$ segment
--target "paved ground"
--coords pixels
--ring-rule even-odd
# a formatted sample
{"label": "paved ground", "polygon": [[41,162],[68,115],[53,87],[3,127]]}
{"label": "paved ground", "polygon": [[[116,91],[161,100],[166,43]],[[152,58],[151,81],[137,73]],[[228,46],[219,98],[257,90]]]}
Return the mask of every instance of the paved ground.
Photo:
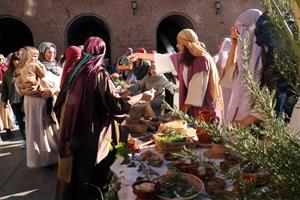
{"label": "paved ground", "polygon": [[[26,150],[19,148],[21,144],[22,140],[21,135],[16,128],[8,138],[6,133],[2,131],[0,133],[0,200],[54,200],[56,187],[56,168],[52,168],[30,169],[26,167]],[[178,106],[178,94],[177,91],[174,97],[176,99],[174,104]]]}
{"label": "paved ground", "polygon": [[26,163],[26,150],[19,148],[22,142],[21,135],[17,129],[13,131],[9,138],[5,132],[0,132],[0,200],[53,200],[55,196],[56,180],[56,167],[52,168],[31,169],[27,168]]}

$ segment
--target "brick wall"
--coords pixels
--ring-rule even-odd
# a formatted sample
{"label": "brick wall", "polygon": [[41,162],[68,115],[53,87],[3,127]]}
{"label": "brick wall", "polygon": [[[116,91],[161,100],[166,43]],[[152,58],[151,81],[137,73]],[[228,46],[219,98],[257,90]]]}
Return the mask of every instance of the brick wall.
{"label": "brick wall", "polygon": [[111,55],[113,60],[124,53],[128,46],[135,48],[144,47],[147,49],[156,49],[156,31],[159,24],[162,19],[173,14],[179,14],[184,16],[190,20],[194,27],[201,41],[205,42],[208,49],[212,54],[216,53],[218,40],[222,36],[229,34],[229,30],[235,19],[241,12],[249,8],[260,8],[260,0],[221,0],[222,4],[222,8],[217,16],[214,7],[214,0],[137,0],[137,6],[136,15],[134,15],[131,6],[131,0],[29,0],[0,0],[0,17],[7,15],[17,18],[27,25],[33,35],[35,47],[44,41],[52,41],[57,45],[59,54],[64,52],[66,41],[66,30],[74,18],[83,15],[92,15],[100,18],[106,25],[109,30],[110,39]]}

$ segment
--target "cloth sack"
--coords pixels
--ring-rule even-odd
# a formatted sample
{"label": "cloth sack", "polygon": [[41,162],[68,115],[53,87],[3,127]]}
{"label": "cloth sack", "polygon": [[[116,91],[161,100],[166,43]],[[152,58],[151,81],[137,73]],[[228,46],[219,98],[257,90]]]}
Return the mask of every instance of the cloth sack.
{"label": "cloth sack", "polygon": [[0,130],[7,129],[13,129],[14,127],[14,122],[13,111],[10,104],[8,103],[7,102],[7,107],[4,107],[3,103],[1,101],[0,106],[1,121],[0,124]]}

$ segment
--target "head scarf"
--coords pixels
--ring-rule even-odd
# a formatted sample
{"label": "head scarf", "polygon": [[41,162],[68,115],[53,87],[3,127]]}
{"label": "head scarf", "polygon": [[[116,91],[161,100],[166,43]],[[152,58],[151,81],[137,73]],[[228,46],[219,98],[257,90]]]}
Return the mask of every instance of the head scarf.
{"label": "head scarf", "polygon": [[[59,95],[55,106],[55,110],[57,115],[60,121],[60,113],[62,104],[65,100],[66,94],[66,90],[69,90],[70,99],[69,97],[66,101],[66,106],[63,121],[62,119],[61,130],[59,149],[60,157],[66,157],[72,155],[72,140],[76,123],[77,116],[80,105],[85,105],[86,110],[92,110],[91,105],[83,101],[88,97],[83,97],[87,92],[87,87],[89,91],[94,90],[90,87],[96,87],[96,80],[98,72],[101,67],[104,57],[106,50],[105,42],[99,37],[92,36],[87,39],[84,45],[83,53],[81,59],[77,63],[68,80],[66,80],[63,88]],[[91,111],[83,120],[89,120],[93,114]],[[72,100],[75,96],[76,101]]]}
{"label": "head scarf", "polygon": [[66,58],[66,62],[64,66],[62,75],[61,80],[60,86],[62,89],[63,83],[64,85],[65,80],[70,74],[73,70],[75,66],[75,65],[80,58],[82,53],[82,49],[76,46],[71,46],[67,48],[65,54]]}
{"label": "head scarf", "polygon": [[[261,68],[258,61],[261,53],[261,48],[256,44],[255,29],[255,25],[257,21],[262,14],[263,13],[259,10],[255,9],[248,9],[238,16],[238,17],[235,22],[235,26],[237,27],[239,34],[240,39],[244,39],[248,37],[248,46],[250,53],[250,71],[253,73],[259,69],[256,68]],[[239,67],[240,72],[243,72],[243,54],[240,41],[238,41],[237,48],[237,63]]]}
{"label": "head scarf", "polygon": [[67,92],[70,88],[75,77],[79,72],[80,71],[84,69],[87,71],[92,71],[94,67],[95,68],[99,67],[102,64],[106,50],[106,46],[104,41],[99,37],[97,37],[93,36],[88,38],[85,42],[83,52],[82,50],[82,55],[80,59],[73,68],[72,72],[62,87],[62,96],[64,100]]}
{"label": "head scarf", "polygon": [[137,51],[139,53],[147,53],[147,52],[145,48],[138,48]]}
{"label": "head scarf", "polygon": [[39,59],[42,64],[44,64],[47,69],[47,71],[49,71],[58,76],[60,75],[60,73],[56,62],[54,58],[54,60],[50,62],[45,60],[45,56],[46,50],[50,48],[51,47],[53,47],[55,51],[55,53],[54,57],[56,57],[56,47],[53,43],[49,42],[44,42],[40,44],[39,49]]}
{"label": "head scarf", "polygon": [[183,44],[189,51],[192,55],[196,57],[203,56],[207,59],[209,67],[209,84],[210,88],[208,89],[212,92],[212,96],[214,103],[219,103],[222,108],[223,106],[222,94],[219,85],[219,77],[217,69],[214,61],[210,54],[206,51],[206,49],[202,47],[195,32],[191,29],[184,29],[178,33],[177,40]]}
{"label": "head scarf", "polygon": [[133,53],[133,49],[129,47],[128,49],[127,47],[127,51],[126,54],[129,50],[130,53],[129,55],[131,55]]}
{"label": "head scarf", "polygon": [[244,68],[243,53],[240,39],[242,40],[247,39],[248,43],[249,55],[250,60],[249,61],[249,66],[251,74],[260,74],[262,68],[261,57],[261,49],[256,43],[256,38],[254,33],[255,31],[255,25],[257,21],[262,14],[262,12],[256,9],[248,9],[239,15],[235,22],[235,26],[237,27],[239,34],[239,38],[237,44],[237,63],[239,72],[232,90],[231,96],[229,101],[226,119],[228,121],[237,120],[241,120],[245,118],[250,113],[251,105],[251,98],[245,87],[243,81],[242,83],[242,79],[244,72]]}
{"label": "head scarf", "polygon": [[230,51],[231,43],[231,39],[227,37],[225,37],[222,42],[221,47],[221,51],[224,51],[229,52]]}
{"label": "head scarf", "polygon": [[[218,54],[220,66],[219,72],[223,72],[223,70],[225,66],[227,60],[231,45],[231,39],[227,37],[225,38],[224,38],[221,45],[220,50]],[[218,74],[221,75],[221,73]]]}

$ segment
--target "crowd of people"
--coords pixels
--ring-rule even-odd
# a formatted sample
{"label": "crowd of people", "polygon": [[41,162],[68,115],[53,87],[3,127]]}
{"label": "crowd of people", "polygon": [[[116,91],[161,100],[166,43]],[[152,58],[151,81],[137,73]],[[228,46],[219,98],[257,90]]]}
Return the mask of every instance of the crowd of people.
{"label": "crowd of people", "polygon": [[[63,57],[56,61],[56,46],[50,42],[43,42],[38,48],[27,46],[9,55],[7,59],[0,57],[1,103],[1,128],[8,131],[12,128],[10,124],[13,120],[9,113],[13,112],[23,138],[26,143],[27,167],[34,168],[48,166],[58,163],[57,199],[86,199],[86,186],[91,185],[101,188],[106,184],[109,165],[113,162],[114,152],[108,151],[111,140],[115,145],[123,133],[120,127],[132,107],[141,102],[149,102],[157,118],[166,112],[162,106],[163,100],[168,99],[169,104],[173,105],[173,100],[166,97],[166,89],[172,94],[179,92],[179,109],[197,119],[200,110],[205,109],[213,110],[221,123],[230,124],[237,126],[247,126],[264,120],[257,111],[257,106],[251,100],[242,80],[244,70],[243,55],[241,45],[241,39],[248,38],[250,65],[250,71],[260,77],[262,87],[266,86],[271,90],[275,89],[277,102],[276,113],[285,112],[290,118],[295,101],[289,101],[295,94],[289,90],[288,84],[281,85],[286,80],[275,78],[281,73],[269,69],[273,59],[274,47],[268,38],[264,31],[273,27],[263,27],[262,22],[268,20],[262,12],[256,9],[249,9],[238,16],[227,37],[220,39],[218,53],[213,57],[198,39],[197,34],[191,29],[184,29],[177,34],[177,52],[161,54],[153,50],[148,52],[143,48],[136,49],[128,48],[125,54],[118,59],[115,66],[108,66],[105,58],[106,44],[100,37],[92,36],[87,39],[82,48],[75,46],[71,46],[67,48]],[[122,90],[118,89],[115,82],[116,78],[127,84]]]}

